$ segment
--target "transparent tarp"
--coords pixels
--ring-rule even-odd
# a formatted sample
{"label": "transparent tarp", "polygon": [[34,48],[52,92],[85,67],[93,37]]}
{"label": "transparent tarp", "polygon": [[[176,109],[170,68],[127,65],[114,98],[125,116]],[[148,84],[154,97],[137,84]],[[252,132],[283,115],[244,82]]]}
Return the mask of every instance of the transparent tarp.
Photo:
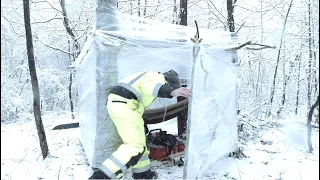
{"label": "transparent tarp", "polygon": [[[79,95],[79,115],[81,134],[81,141],[91,166],[98,167],[119,145],[121,141],[113,124],[108,115],[106,104],[107,92],[115,83],[130,74],[142,71],[152,70],[163,72],[173,69],[178,73],[182,83],[186,83],[193,91],[192,101],[188,103],[190,108],[190,130],[188,142],[187,168],[191,168],[195,174],[187,174],[191,177],[197,177],[202,174],[219,158],[233,150],[237,145],[236,92],[236,82],[237,68],[235,63],[236,55],[234,51],[226,50],[237,45],[237,41],[232,38],[232,34],[204,29],[199,29],[202,42],[196,45],[190,39],[196,34],[196,28],[163,23],[117,13],[114,15],[108,14],[114,20],[107,26],[92,32],[75,64],[76,70],[76,79]],[[159,98],[150,108],[162,107],[177,102],[175,98],[169,99]],[[199,54],[195,55],[194,50],[195,46],[200,48]],[[194,77],[193,86],[191,85],[192,73]],[[191,72],[194,66],[194,73]]]}

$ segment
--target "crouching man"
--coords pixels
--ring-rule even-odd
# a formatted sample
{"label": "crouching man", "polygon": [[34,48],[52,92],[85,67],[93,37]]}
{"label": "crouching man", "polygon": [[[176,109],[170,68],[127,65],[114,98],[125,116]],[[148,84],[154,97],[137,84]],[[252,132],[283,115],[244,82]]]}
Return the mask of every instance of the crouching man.
{"label": "crouching man", "polygon": [[146,108],[152,104],[157,97],[165,98],[169,98],[181,96],[187,98],[191,96],[191,91],[188,89],[180,86],[178,74],[173,70],[162,73],[155,71],[149,71],[141,73],[137,73],[129,76],[120,81],[117,85],[112,88],[108,96],[107,105],[107,109],[110,116],[115,125],[123,143],[110,157],[105,160],[89,179],[120,179],[127,173],[128,169],[132,167],[133,177],[135,179],[157,179],[157,173],[150,170],[149,152],[146,145],[146,139],[144,125],[143,114]]}

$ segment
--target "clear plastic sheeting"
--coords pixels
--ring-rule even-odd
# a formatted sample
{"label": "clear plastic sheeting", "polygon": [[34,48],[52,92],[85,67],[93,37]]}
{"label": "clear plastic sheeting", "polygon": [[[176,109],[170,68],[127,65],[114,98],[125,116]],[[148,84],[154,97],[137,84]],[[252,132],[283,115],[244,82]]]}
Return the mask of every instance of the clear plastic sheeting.
{"label": "clear plastic sheeting", "polygon": [[184,176],[187,179],[202,179],[208,169],[213,166],[215,161],[231,152],[237,147],[238,137],[237,133],[236,94],[236,84],[237,68],[234,64],[219,60],[217,57],[223,57],[230,60],[232,59],[232,55],[224,51],[211,49],[211,54],[203,52],[201,48],[199,54],[196,59],[193,76],[192,91],[193,92],[189,113],[190,118],[188,122],[189,130],[187,137],[188,146],[187,146]]}
{"label": "clear plastic sheeting", "polygon": [[[227,49],[237,46],[237,42],[230,33],[214,31],[199,28],[200,36],[203,40],[200,44],[201,51],[194,65],[193,43],[190,39],[196,34],[196,28],[163,23],[142,18],[116,13],[114,15],[108,14],[108,19],[113,19],[112,23],[92,32],[75,63],[76,73],[76,79],[79,95],[79,112],[81,141],[91,166],[98,167],[119,145],[121,141],[106,109],[107,93],[114,84],[123,78],[133,73],[150,70],[162,72],[174,69],[180,76],[181,82],[191,87],[191,76],[192,68],[195,64],[192,102],[190,130],[188,156],[188,167],[196,174],[189,177],[198,176],[202,173],[219,158],[233,150],[237,145],[236,92],[235,78],[237,74],[237,66],[231,62],[236,62],[236,55],[234,51],[227,51]],[[155,108],[165,106],[176,102],[175,98],[168,100],[159,98],[151,107]]]}

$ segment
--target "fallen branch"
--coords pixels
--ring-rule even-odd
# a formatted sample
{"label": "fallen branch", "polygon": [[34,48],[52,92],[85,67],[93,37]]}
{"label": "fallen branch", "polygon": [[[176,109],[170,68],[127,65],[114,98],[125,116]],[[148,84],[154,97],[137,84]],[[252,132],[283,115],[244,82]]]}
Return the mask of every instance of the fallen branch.
{"label": "fallen branch", "polygon": [[248,47],[245,49],[252,50],[260,50],[268,48],[275,49],[276,47],[277,46],[272,46],[261,44],[254,43],[250,45],[257,45],[262,47],[258,48],[252,48]]}
{"label": "fallen branch", "polygon": [[[143,118],[146,124],[155,124],[163,122],[171,119],[177,117],[178,114],[188,108],[188,104],[189,100],[187,99],[184,100],[171,105],[159,108],[149,109],[145,110],[144,115],[143,113]],[[76,123],[70,123],[58,125],[53,128],[53,130],[60,130],[65,129],[78,128],[79,126],[79,122],[74,122]]]}
{"label": "fallen branch", "polygon": [[258,129],[258,127],[251,124],[249,122],[242,119],[238,120],[241,121],[242,121],[248,124],[257,129]]}
{"label": "fallen branch", "polygon": [[258,48],[248,47],[245,49],[252,50],[260,50],[268,48],[275,49],[276,47],[277,46],[272,46],[261,44],[256,43],[252,43],[252,41],[249,41],[245,43],[233,48],[226,49],[226,51],[235,51],[240,49],[246,46],[261,46]]}

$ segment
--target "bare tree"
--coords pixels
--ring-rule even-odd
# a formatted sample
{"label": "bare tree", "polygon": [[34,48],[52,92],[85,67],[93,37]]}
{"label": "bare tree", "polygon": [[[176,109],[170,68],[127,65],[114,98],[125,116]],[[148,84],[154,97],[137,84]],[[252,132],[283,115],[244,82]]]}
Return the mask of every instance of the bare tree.
{"label": "bare tree", "polygon": [[[181,138],[185,138],[186,137],[187,123],[188,114],[188,110],[186,107],[186,109],[178,113],[177,118],[178,134]],[[187,18],[188,0],[180,0],[180,5],[179,24],[182,25],[187,26]],[[181,97],[177,97],[177,101],[180,102],[186,99],[187,98]],[[186,87],[186,85],[182,85],[185,87]],[[175,14],[175,10],[174,8],[174,12]],[[175,0],[174,3],[176,2]]]}
{"label": "bare tree", "polygon": [[[60,0],[60,3],[62,11],[63,19],[63,23],[67,33],[71,36],[72,40],[72,42],[68,41],[69,42],[69,46],[71,46],[71,50],[72,54],[70,60],[70,64],[72,64],[78,56],[80,53],[80,46],[72,29],[71,29],[65,6],[65,0]],[[74,73],[71,71],[70,70],[69,81],[69,88],[68,86],[69,93],[69,98],[71,114],[72,119],[74,119],[74,108],[72,94],[72,89],[73,77]]]}
{"label": "bare tree", "polygon": [[307,126],[307,141],[310,154],[313,150],[312,144],[311,141],[311,126],[312,116],[315,109],[315,108],[319,106],[319,94],[317,98],[317,99],[313,105],[311,107],[308,113]]}
{"label": "bare tree", "polygon": [[[227,20],[230,33],[231,32],[235,32],[234,18],[233,15],[234,11],[234,7],[233,2],[235,0],[227,0],[227,6],[228,18]],[[236,0],[235,1],[236,3]]]}
{"label": "bare tree", "polygon": [[299,82],[300,77],[301,61],[301,55],[296,55],[296,57],[295,62],[298,63],[298,69],[297,74],[298,72],[297,79],[297,89],[296,98],[295,109],[295,113],[297,116],[299,103],[300,87],[300,80]]}
{"label": "bare tree", "polygon": [[308,69],[308,75],[307,79],[308,83],[307,91],[308,107],[308,109],[311,105],[312,87],[311,83],[312,79],[312,61],[313,57],[312,46],[312,41],[311,22],[311,18],[312,20],[311,13],[311,0],[309,0],[308,3],[308,44],[309,52]]}
{"label": "bare tree", "polygon": [[271,88],[271,90],[270,105],[269,112],[267,112],[267,116],[270,116],[271,112],[271,109],[272,105],[275,92],[275,85],[277,77],[277,73],[280,59],[281,50],[283,42],[283,38],[285,33],[285,31],[287,20],[292,4],[293,0],[291,0],[289,6],[289,7],[287,11],[287,15],[286,13],[285,20],[283,26],[282,34],[281,35],[280,44],[278,52],[276,64],[274,76],[273,80],[273,84]]}
{"label": "bare tree", "polygon": [[143,14],[144,18],[147,14],[147,12],[148,0],[145,0],[145,4]]}
{"label": "bare tree", "polygon": [[27,48],[28,60],[30,74],[32,86],[34,100],[33,103],[33,107],[35,120],[38,133],[40,145],[42,153],[42,155],[44,159],[47,157],[48,153],[48,147],[45,132],[43,125],[41,116],[40,103],[40,97],[39,88],[35,65],[34,56],[32,37],[32,33],[30,19],[30,15],[29,0],[23,0],[24,15],[24,19],[26,36],[26,44]]}
{"label": "bare tree", "polygon": [[141,0],[138,0],[137,4],[138,2],[138,8],[137,6],[138,12],[138,16],[141,16],[140,8]]}
{"label": "bare tree", "polygon": [[179,22],[177,18],[178,14],[177,16],[178,13],[177,10],[178,12],[178,8],[177,5],[176,0],[173,0],[173,19],[172,24],[178,24]]}
{"label": "bare tree", "polygon": [[179,14],[180,19],[180,23],[178,24],[183,25],[187,26],[187,18],[188,12],[187,14],[188,6],[188,0],[180,0],[180,16]]}

